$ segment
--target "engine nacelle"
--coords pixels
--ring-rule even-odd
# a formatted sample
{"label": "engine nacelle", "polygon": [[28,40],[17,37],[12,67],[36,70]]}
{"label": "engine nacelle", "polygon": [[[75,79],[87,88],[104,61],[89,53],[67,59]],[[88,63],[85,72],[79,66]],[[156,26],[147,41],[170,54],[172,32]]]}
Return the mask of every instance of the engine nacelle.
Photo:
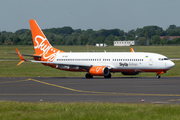
{"label": "engine nacelle", "polygon": [[89,70],[89,74],[91,74],[93,76],[107,76],[109,74],[109,70],[108,67],[102,66],[93,66],[95,67],[91,67]]}
{"label": "engine nacelle", "polygon": [[120,72],[124,75],[137,75],[141,72]]}

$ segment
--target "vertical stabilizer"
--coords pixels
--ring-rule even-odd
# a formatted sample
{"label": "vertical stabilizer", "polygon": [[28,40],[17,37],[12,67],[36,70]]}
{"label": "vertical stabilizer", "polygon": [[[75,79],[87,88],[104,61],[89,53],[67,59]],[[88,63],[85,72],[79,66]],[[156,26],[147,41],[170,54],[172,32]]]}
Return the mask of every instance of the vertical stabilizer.
{"label": "vertical stabilizer", "polygon": [[51,45],[44,34],[43,33],[42,31],[38,25],[35,20],[29,20],[30,24],[31,31],[34,45],[35,53],[37,55],[41,55],[42,57],[42,59],[40,60],[47,61],[53,61],[55,58],[57,54],[57,53],[64,52],[64,51],[59,50],[51,46]]}

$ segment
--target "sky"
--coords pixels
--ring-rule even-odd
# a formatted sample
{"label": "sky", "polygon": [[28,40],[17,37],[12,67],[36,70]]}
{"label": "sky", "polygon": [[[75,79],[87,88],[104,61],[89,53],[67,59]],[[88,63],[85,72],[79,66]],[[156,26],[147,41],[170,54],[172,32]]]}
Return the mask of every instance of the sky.
{"label": "sky", "polygon": [[180,26],[180,0],[0,0],[0,31],[7,31],[14,32],[20,29],[30,29],[29,23],[29,19],[35,19],[37,22],[41,29],[52,28],[60,28],[65,26],[69,26],[75,29],[80,29],[84,30],[91,29],[95,30],[106,29],[113,29],[117,28],[126,32],[127,32],[133,29],[142,28],[145,26],[154,25],[161,27],[165,30],[170,26],[168,25],[173,25]]}

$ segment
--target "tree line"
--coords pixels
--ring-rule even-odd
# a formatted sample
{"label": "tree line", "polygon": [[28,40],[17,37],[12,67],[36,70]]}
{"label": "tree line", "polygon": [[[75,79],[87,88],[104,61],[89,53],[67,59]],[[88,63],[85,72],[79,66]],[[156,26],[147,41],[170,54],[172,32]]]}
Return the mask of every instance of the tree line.
{"label": "tree line", "polygon": [[[108,45],[113,45],[113,41],[126,40],[133,40],[137,41],[139,45],[146,45],[146,44],[148,40],[150,45],[155,45],[176,44],[180,44],[180,38],[176,38],[172,40],[167,39],[170,36],[180,36],[180,28],[175,25],[171,25],[165,30],[164,31],[161,27],[155,26],[146,26],[142,28],[133,29],[127,32],[124,32],[124,30],[116,29],[109,29],[111,30],[104,29],[98,30],[96,31],[92,29],[83,30],[79,29],[72,29],[72,28],[68,26],[60,28],[56,28],[44,29],[43,31],[47,38],[53,46],[54,45],[94,45],[97,43],[105,43]],[[13,33],[14,32],[10,32],[4,31],[0,32],[0,45],[32,45],[33,43],[31,33],[32,32],[28,29],[20,29]],[[161,40],[160,36],[167,36],[162,39]]]}

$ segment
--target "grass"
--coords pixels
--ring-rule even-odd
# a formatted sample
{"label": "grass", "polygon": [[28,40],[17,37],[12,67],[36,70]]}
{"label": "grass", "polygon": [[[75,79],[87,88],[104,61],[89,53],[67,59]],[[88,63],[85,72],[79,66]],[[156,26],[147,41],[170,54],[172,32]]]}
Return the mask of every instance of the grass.
{"label": "grass", "polygon": [[66,103],[37,103],[19,102],[15,102],[9,101],[11,102],[0,101],[0,118],[1,120],[12,119],[25,120],[23,119],[30,120],[35,120],[33,119],[40,120],[53,119],[57,120],[62,119],[62,120],[66,119],[71,120],[124,120],[122,119],[129,120],[151,120],[155,119],[162,120],[179,120],[180,116],[179,112],[180,110],[180,105],[168,105],[146,104],[129,104],[123,103],[125,104],[119,103]]}

